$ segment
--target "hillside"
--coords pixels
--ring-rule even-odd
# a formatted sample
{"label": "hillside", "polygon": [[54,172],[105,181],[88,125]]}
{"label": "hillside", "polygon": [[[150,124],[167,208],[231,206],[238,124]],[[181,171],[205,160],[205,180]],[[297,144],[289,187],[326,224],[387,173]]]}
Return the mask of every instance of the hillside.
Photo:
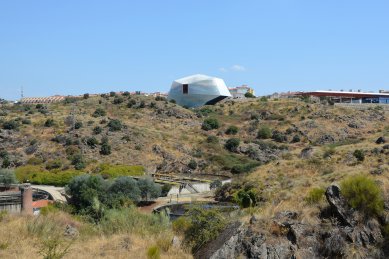
{"label": "hillside", "polygon": [[[9,107],[2,107],[0,121],[3,125],[0,134],[1,148],[8,153],[6,161],[11,167],[29,164],[39,165],[43,168],[62,170],[75,168],[71,161],[74,154],[80,154],[84,165],[78,167],[85,171],[96,171],[96,166],[101,163],[129,165],[142,165],[147,172],[186,173],[190,172],[197,173],[230,174],[232,167],[242,163],[252,167],[285,157],[291,160],[298,157],[301,150],[309,146],[321,147],[332,144],[342,147],[338,150],[344,150],[350,147],[374,147],[374,140],[387,133],[385,112],[378,110],[368,110],[364,112],[337,108],[330,106],[287,100],[263,102],[256,100],[250,100],[242,102],[230,101],[194,110],[189,110],[165,101],[156,101],[153,97],[131,96],[107,97],[95,97],[45,105],[17,105]],[[232,137],[241,139],[237,152],[228,152],[222,147],[226,140]],[[217,119],[220,125],[218,129],[206,131],[201,128],[203,120],[208,117]],[[269,139],[258,139],[258,130],[266,126],[273,132]],[[102,154],[101,145],[105,137],[111,149],[111,154],[107,155]],[[239,132],[227,134],[226,130],[231,126],[236,126]],[[191,160],[196,161],[197,166],[189,166]],[[17,129],[6,130],[8,124]],[[4,153],[0,160],[0,164],[4,162]],[[98,114],[97,110],[101,110],[103,114]]]}
{"label": "hillside", "polygon": [[[160,98],[140,96],[111,96],[107,95],[44,105],[3,105],[0,110],[0,163],[5,167],[14,168],[20,180],[28,179],[40,183],[64,185],[74,176],[86,172],[93,175],[100,174],[105,178],[114,178],[120,175],[139,175],[157,172],[202,177],[202,173],[232,177],[233,182],[217,189],[214,194],[217,201],[231,201],[239,204],[241,208],[238,212],[227,217],[230,228],[218,228],[219,238],[191,251],[199,259],[212,254],[224,259],[226,254],[241,255],[245,258],[259,258],[265,250],[269,259],[277,254],[281,258],[290,258],[291,253],[299,258],[312,258],[319,256],[329,258],[368,258],[369,254],[376,258],[383,258],[387,253],[384,248],[389,239],[389,144],[389,113],[378,107],[361,111],[329,105],[326,101],[298,100],[271,100],[263,99],[228,100],[213,106],[207,106],[195,109],[186,109]],[[165,234],[183,236],[187,235],[173,224],[173,229],[166,225],[150,243],[158,242],[158,237]],[[162,254],[167,257],[188,257],[189,247],[181,247]],[[85,237],[75,245],[75,250],[98,239],[98,233],[80,234]],[[149,246],[141,245],[146,236],[155,234],[154,229],[133,238],[139,241],[135,247],[143,251]],[[351,199],[377,187],[379,191],[368,198],[364,197],[353,206]],[[353,186],[360,191],[349,195],[346,191],[348,186]],[[355,185],[346,183],[350,178],[362,181]],[[123,233],[113,235],[115,241],[120,242]],[[60,175],[64,179],[50,180],[52,175]],[[377,208],[371,209],[366,203],[374,204],[377,198]],[[339,184],[344,188],[342,195],[337,188]],[[120,250],[113,249],[111,256]],[[185,222],[177,222],[185,228]],[[102,246],[105,240],[97,240]]]}

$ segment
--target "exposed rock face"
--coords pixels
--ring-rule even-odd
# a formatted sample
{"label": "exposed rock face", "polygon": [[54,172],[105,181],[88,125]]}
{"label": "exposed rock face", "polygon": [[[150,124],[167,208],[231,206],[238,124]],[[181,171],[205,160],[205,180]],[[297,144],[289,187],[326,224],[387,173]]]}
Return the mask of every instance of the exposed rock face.
{"label": "exposed rock face", "polygon": [[331,207],[332,210],[343,224],[350,226],[354,226],[355,224],[354,218],[353,211],[352,209],[348,207],[347,203],[343,196],[341,196],[340,190],[339,186],[335,185],[330,185],[327,189],[325,194],[328,202]]}
{"label": "exposed rock face", "polygon": [[358,212],[349,207],[345,199],[341,194],[340,186],[332,185],[327,188],[325,195],[329,204],[329,208],[322,212],[322,222],[318,225],[311,225],[303,223],[298,220],[298,213],[291,211],[284,211],[276,214],[273,219],[274,226],[280,229],[275,233],[269,233],[265,229],[261,230],[261,221],[257,219],[251,220],[249,226],[237,224],[227,227],[218,238],[208,244],[195,254],[195,258],[210,258],[214,259],[235,258],[288,259],[295,258],[343,258],[349,254],[351,246],[354,251],[358,251],[359,258],[388,258],[384,251],[379,249],[379,247],[386,248],[382,244],[384,240],[380,230],[381,226],[377,220],[373,218],[366,221],[362,219]]}

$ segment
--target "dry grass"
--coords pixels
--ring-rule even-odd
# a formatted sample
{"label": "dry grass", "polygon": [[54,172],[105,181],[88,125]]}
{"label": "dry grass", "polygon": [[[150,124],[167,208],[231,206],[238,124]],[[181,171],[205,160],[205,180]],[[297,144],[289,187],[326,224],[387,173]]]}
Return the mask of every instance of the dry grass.
{"label": "dry grass", "polygon": [[[142,236],[134,234],[116,234],[107,236],[94,231],[92,226],[77,220],[68,214],[60,212],[51,214],[37,218],[17,215],[7,215],[0,224],[0,258],[40,258],[39,250],[42,246],[42,242],[48,238],[58,238],[65,241],[64,243],[72,242],[70,249],[64,258],[147,258],[146,254],[148,247],[155,245],[159,246],[161,250],[161,258],[192,258],[192,256],[180,249],[171,246],[172,233],[168,232],[155,236]],[[77,227],[80,231],[80,236],[72,241],[62,236],[63,232],[67,224]],[[32,224],[36,227],[31,228]]]}

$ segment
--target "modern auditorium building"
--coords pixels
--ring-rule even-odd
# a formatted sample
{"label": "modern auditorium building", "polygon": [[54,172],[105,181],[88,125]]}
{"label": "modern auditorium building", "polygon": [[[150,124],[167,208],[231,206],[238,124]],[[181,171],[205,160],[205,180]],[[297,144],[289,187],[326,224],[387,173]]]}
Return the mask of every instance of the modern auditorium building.
{"label": "modern auditorium building", "polygon": [[198,74],[178,79],[173,81],[168,96],[168,100],[174,100],[179,105],[191,108],[192,107],[196,107],[204,105],[212,105],[228,97],[231,97],[231,94],[226,85],[223,79],[218,78],[205,75]]}

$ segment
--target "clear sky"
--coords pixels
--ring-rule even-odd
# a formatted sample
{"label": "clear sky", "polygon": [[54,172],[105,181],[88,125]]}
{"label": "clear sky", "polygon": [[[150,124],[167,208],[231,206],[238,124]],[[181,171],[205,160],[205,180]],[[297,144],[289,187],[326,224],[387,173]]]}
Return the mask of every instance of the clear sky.
{"label": "clear sky", "polygon": [[25,96],[45,96],[57,94],[70,94],[97,93],[122,90],[135,91],[168,91],[172,80],[192,74],[200,73],[223,78],[228,86],[247,84],[255,88],[258,95],[282,91],[332,89],[357,89],[368,90],[389,89],[389,1],[343,0],[253,0],[230,1],[226,0],[154,0],[130,1],[68,0],[64,1],[40,0],[1,0],[0,5],[0,98],[19,99],[20,87],[24,87]]}

